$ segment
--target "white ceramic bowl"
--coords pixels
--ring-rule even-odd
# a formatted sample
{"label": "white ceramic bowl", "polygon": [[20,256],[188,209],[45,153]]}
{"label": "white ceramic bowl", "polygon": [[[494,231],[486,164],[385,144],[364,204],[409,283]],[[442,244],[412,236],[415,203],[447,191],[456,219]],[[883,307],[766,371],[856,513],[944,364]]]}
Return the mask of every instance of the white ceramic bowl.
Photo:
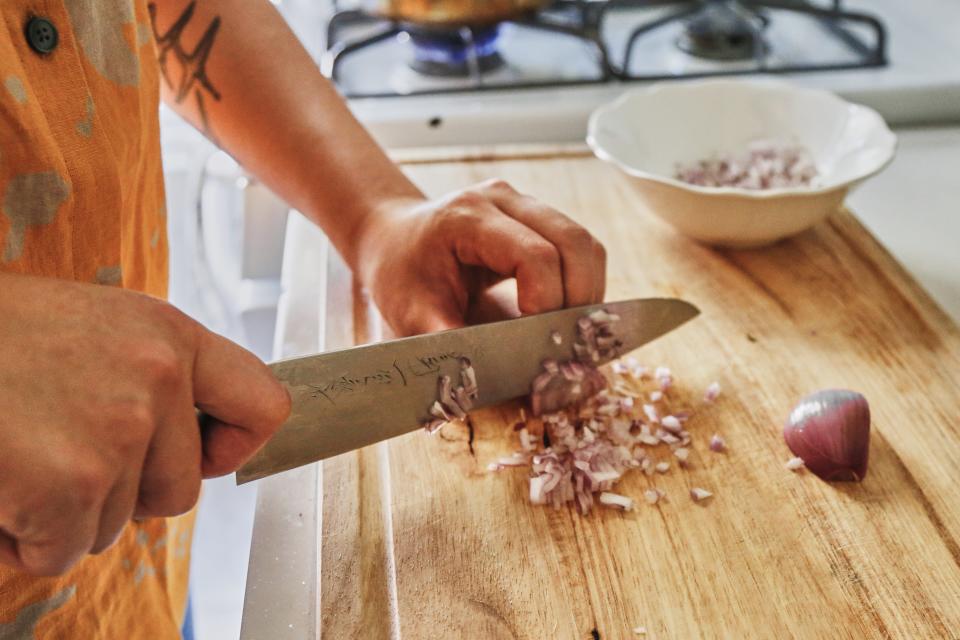
{"label": "white ceramic bowl", "polygon": [[[851,188],[883,169],[893,158],[897,140],[880,115],[870,108],[850,103],[826,91],[802,88],[778,81],[717,79],[702,81],[671,81],[628,92],[593,112],[589,122],[587,142],[599,158],[611,162],[636,179],[637,188],[651,211],[685,234],[705,243],[733,247],[753,247],[771,243],[809,228],[838,208]],[[763,190],[699,187],[674,179],[676,168],[719,154],[741,154],[752,140],[770,139],[802,145],[811,153],[819,174],[815,186]]]}

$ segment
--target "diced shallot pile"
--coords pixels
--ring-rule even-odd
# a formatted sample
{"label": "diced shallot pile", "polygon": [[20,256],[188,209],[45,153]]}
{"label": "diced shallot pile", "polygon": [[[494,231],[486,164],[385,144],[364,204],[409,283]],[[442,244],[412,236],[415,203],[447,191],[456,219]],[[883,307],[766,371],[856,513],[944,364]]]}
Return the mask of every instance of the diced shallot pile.
{"label": "diced shallot pile", "polygon": [[530,400],[534,416],[553,412],[579,403],[581,399],[593,396],[606,387],[607,381],[597,369],[596,363],[614,356],[621,343],[613,334],[612,326],[620,319],[614,314],[610,314],[601,309],[579,319],[577,325],[577,338],[572,346],[574,359],[561,364],[549,359],[543,363],[543,372],[532,382]]}
{"label": "diced shallot pile", "polygon": [[693,185],[709,187],[732,187],[755,190],[811,186],[818,174],[812,156],[806,148],[799,145],[772,140],[757,140],[749,144],[745,153],[739,155],[722,154],[687,165],[678,166],[674,178]]}
{"label": "diced shallot pile", "polygon": [[[673,461],[681,468],[687,467],[692,437],[684,426],[691,416],[691,410],[674,410],[673,374],[667,367],[658,367],[652,372],[632,359],[613,361],[609,378],[594,367],[593,362],[610,357],[619,344],[613,336],[612,325],[618,320],[615,315],[596,312],[578,322],[578,338],[573,347],[575,360],[560,364],[552,361],[544,362],[544,372],[534,381],[530,400],[534,415],[541,419],[528,421],[521,409],[521,419],[514,429],[520,440],[521,449],[510,456],[499,458],[488,466],[493,471],[517,466],[530,468],[529,496],[532,503],[559,507],[572,501],[580,513],[587,514],[596,503],[626,509],[633,508],[633,499],[611,491],[626,471],[637,469],[649,476],[667,473]],[[644,499],[654,505],[666,497],[664,492],[654,488],[646,491]],[[706,402],[713,402],[719,394],[719,386],[715,382],[709,389]],[[694,500],[702,500],[699,488],[692,496]]]}
{"label": "diced shallot pile", "polygon": [[[596,503],[626,509],[634,508],[634,499],[614,492],[615,484],[632,468],[649,476],[668,473],[673,466],[684,468],[688,467],[692,435],[684,428],[692,413],[689,409],[673,410],[672,382],[665,387],[645,370],[630,360],[614,368],[622,373],[612,373],[606,387],[598,393],[564,409],[544,414],[539,419],[519,423],[515,429],[521,439],[521,450],[490,464],[490,470],[498,470],[511,466],[530,466],[529,496],[532,503],[559,507],[572,501],[580,514],[587,514]],[[656,504],[667,496],[663,491],[652,487],[645,492],[644,499],[651,504]],[[662,393],[657,401],[646,401],[651,386]],[[699,491],[690,494],[696,500],[702,499]]]}

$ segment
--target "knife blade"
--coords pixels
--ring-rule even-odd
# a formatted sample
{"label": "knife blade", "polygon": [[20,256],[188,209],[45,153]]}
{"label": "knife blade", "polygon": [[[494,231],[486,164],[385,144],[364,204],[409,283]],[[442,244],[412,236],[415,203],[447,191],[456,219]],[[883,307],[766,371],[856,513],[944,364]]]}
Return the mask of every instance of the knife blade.
{"label": "knife blade", "polygon": [[[239,485],[415,430],[430,418],[429,408],[437,398],[437,379],[445,374],[458,381],[461,357],[470,359],[478,380],[479,396],[474,402],[474,408],[489,406],[529,393],[532,380],[541,372],[544,359],[571,360],[578,319],[600,308],[621,317],[612,327],[614,335],[623,343],[617,354],[622,355],[674,329],[699,314],[697,307],[679,299],[649,298],[584,306],[280,361],[270,365],[275,376],[289,388],[293,405],[289,419],[261,450],[235,474]],[[554,331],[562,337],[559,345],[551,337]]]}

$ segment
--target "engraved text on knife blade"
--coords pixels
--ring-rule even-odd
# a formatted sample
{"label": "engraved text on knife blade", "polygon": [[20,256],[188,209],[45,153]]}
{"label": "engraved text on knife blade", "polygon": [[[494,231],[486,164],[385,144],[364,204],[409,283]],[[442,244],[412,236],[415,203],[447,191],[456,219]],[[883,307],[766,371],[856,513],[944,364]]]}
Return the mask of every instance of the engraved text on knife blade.
{"label": "engraved text on knife blade", "polygon": [[456,351],[445,351],[401,360],[394,360],[389,366],[373,369],[361,374],[346,374],[334,379],[315,384],[306,385],[313,391],[312,397],[324,399],[334,405],[344,397],[374,391],[385,386],[408,386],[408,379],[439,374],[442,363],[463,357],[463,353]]}

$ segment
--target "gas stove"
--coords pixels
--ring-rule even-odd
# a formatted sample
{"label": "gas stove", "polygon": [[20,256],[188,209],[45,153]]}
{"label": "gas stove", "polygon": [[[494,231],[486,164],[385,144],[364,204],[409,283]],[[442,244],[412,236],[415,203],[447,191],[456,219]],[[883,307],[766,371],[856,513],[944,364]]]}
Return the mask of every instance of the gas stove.
{"label": "gas stove", "polygon": [[276,0],[327,76],[332,77],[359,119],[388,148],[509,143],[547,143],[583,141],[589,112],[627,90],[654,81],[732,74],[781,76],[797,84],[834,91],[843,97],[873,107],[893,125],[960,122],[960,70],[953,62],[960,57],[960,4],[931,0],[780,0],[757,1],[703,0],[682,2],[659,0],[554,0],[545,11],[484,29],[462,27],[437,34],[416,25],[396,23],[363,12],[354,0]]}
{"label": "gas stove", "polygon": [[825,7],[804,0],[749,2],[741,0],[657,1],[645,0],[555,0],[546,10],[495,25],[431,27],[387,20],[358,9],[341,9],[336,1],[326,32],[326,46],[322,67],[348,98],[391,97],[492,90],[521,89],[763,72],[776,73],[879,67],[886,64],[886,30],[878,17],[846,10],[838,0]]}
{"label": "gas stove", "polygon": [[556,0],[550,10],[497,24],[480,26],[460,25],[441,28],[386,20],[357,9],[339,10],[340,2],[334,1],[334,11],[326,29],[326,46],[321,65],[326,76],[333,78],[346,97],[355,98],[408,96],[495,89],[563,86],[605,81],[612,76],[605,46],[596,27],[596,3],[583,0]]}

